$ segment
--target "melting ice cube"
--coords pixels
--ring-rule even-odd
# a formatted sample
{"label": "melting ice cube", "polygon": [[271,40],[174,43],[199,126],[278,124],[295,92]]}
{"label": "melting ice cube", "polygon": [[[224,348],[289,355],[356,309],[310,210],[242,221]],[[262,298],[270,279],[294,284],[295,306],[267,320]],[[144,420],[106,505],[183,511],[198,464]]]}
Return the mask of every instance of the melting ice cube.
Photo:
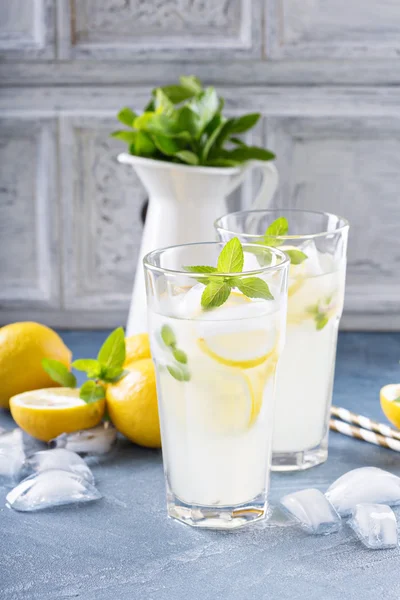
{"label": "melting ice cube", "polygon": [[21,470],[25,457],[23,441],[23,431],[17,428],[14,430],[0,434],[0,480],[6,480],[17,481],[19,478]]}
{"label": "melting ice cube", "polygon": [[346,473],[335,481],[328,489],[326,493],[326,497],[334,506],[339,514],[343,516],[350,514],[357,504],[370,503],[394,505],[400,504],[400,477],[376,467],[363,467],[352,470]]}
{"label": "melting ice cube", "polygon": [[29,477],[18,484],[6,497],[7,505],[17,511],[34,511],[61,505],[86,502],[96,500],[102,497],[98,490],[84,479],[76,474],[67,471],[56,469],[52,469]]}
{"label": "melting ice cube", "polygon": [[374,504],[358,504],[353,511],[351,519],[348,521],[348,525],[354,530],[357,536],[365,546],[371,549],[381,549],[394,548],[398,546],[398,530],[396,518],[392,509],[388,505]]}
{"label": "melting ice cube", "polygon": [[110,451],[117,438],[117,430],[109,423],[104,423],[94,428],[80,431],[68,434],[62,434],[50,442],[54,448],[63,448],[81,454],[105,454]]}
{"label": "melting ice cube", "polygon": [[52,469],[59,469],[71,472],[81,477],[90,483],[94,485],[94,478],[90,469],[83,459],[76,453],[66,449],[58,448],[37,452],[33,455],[25,460],[24,465],[24,469],[27,474],[38,473]]}
{"label": "melting ice cube", "polygon": [[321,491],[312,488],[302,490],[285,496],[281,499],[280,504],[284,510],[294,518],[308,533],[320,535],[325,535],[339,531],[341,527],[341,521],[339,516],[334,508]]}

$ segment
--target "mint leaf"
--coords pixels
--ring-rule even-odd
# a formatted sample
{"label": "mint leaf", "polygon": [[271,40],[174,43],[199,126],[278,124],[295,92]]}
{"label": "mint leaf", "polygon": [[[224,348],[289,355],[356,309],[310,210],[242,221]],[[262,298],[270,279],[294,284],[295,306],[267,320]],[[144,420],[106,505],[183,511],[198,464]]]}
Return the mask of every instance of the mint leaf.
{"label": "mint leaf", "polygon": [[265,233],[266,236],[283,236],[287,234],[289,227],[288,220],[284,217],[279,217],[274,221],[270,224]]}
{"label": "mint leaf", "polygon": [[174,359],[178,362],[183,364],[187,364],[188,360],[187,356],[185,352],[177,348],[174,348],[172,352]]}
{"label": "mint leaf", "polygon": [[99,361],[95,359],[77,359],[72,363],[72,367],[80,371],[86,372],[89,377],[94,377],[94,378],[99,376],[101,372],[101,365]]}
{"label": "mint leaf", "polygon": [[216,267],[208,266],[185,266],[182,268],[186,271],[194,273],[213,273],[217,272],[217,268]]}
{"label": "mint leaf", "polygon": [[149,134],[143,131],[136,131],[135,134],[134,146],[135,148],[135,153],[140,156],[149,156],[153,154],[156,149],[156,147]]}
{"label": "mint leaf", "polygon": [[238,273],[242,272],[244,261],[244,255],[242,246],[238,238],[232,238],[223,248],[218,258],[217,267],[218,272],[223,273]]}
{"label": "mint leaf", "polygon": [[398,397],[392,401],[395,403],[399,403],[400,405],[400,396]]}
{"label": "mint leaf", "polygon": [[207,88],[191,100],[188,105],[191,109],[198,117],[198,129],[196,137],[194,138],[199,139],[205,128],[219,110],[219,102],[217,94],[213,87]]}
{"label": "mint leaf", "polygon": [[293,250],[285,250],[285,252],[289,258],[291,263],[291,264],[298,265],[308,258],[308,257],[305,253],[301,251],[296,249],[291,249]]}
{"label": "mint leaf", "polygon": [[182,382],[191,380],[190,379],[190,375],[188,371],[188,370],[183,367],[170,365],[166,365],[168,366],[166,367],[168,371],[171,375],[173,377],[177,380]]}
{"label": "mint leaf", "polygon": [[112,367],[121,369],[125,361],[126,354],[125,347],[125,339],[123,327],[119,327],[111,333],[102,346],[98,354],[97,358],[100,363],[107,368]]}
{"label": "mint leaf", "polygon": [[315,318],[316,325],[316,329],[318,330],[322,330],[325,327],[329,320],[329,316],[322,313],[319,313]]}
{"label": "mint leaf", "polygon": [[192,75],[190,76],[180,76],[179,80],[181,84],[181,86],[192,93],[192,95],[196,95],[202,92],[202,85],[200,80],[196,77]]}
{"label": "mint leaf", "polygon": [[194,166],[199,164],[199,159],[196,154],[190,151],[186,150],[182,150],[178,152],[176,152],[175,157],[179,158],[181,161],[187,164]]}
{"label": "mint leaf", "polygon": [[118,130],[111,133],[111,137],[113,137],[129,144],[134,144],[137,136],[137,131]]}
{"label": "mint leaf", "polygon": [[42,367],[46,373],[50,376],[52,380],[58,383],[63,387],[75,388],[77,383],[76,378],[68,369],[64,364],[56,360],[52,359],[44,358],[42,361]]}
{"label": "mint leaf", "polygon": [[105,387],[93,381],[86,381],[80,389],[80,398],[88,404],[92,403],[105,398]]}
{"label": "mint leaf", "polygon": [[[181,85],[169,85],[164,87],[153,90],[153,96],[156,96],[157,89],[161,89],[173,104],[178,104],[193,97],[195,94],[192,89],[189,89],[189,87]],[[154,106],[150,103],[146,107],[147,110],[154,110]]]}
{"label": "mint leaf", "polygon": [[174,333],[172,329],[169,325],[163,325],[161,329],[161,336],[162,340],[167,347],[174,347],[176,344],[176,338]]}
{"label": "mint leaf", "polygon": [[130,371],[121,369],[120,367],[103,367],[99,376],[98,377],[102,381],[108,383],[113,383],[123,378]]}
{"label": "mint leaf", "polygon": [[222,305],[229,297],[231,291],[231,287],[228,283],[220,282],[213,282],[208,283],[203,292],[201,299],[201,306],[206,309],[214,308]]}
{"label": "mint leaf", "polygon": [[275,159],[275,154],[268,150],[261,148],[253,146],[249,146],[240,146],[232,150],[222,150],[218,153],[218,157],[233,160],[242,163],[246,161],[253,160],[267,161]]}
{"label": "mint leaf", "polygon": [[256,277],[241,278],[237,277],[238,278],[234,278],[234,285],[246,296],[250,298],[262,298],[268,300],[273,300],[274,298],[270,291],[268,284],[260,278]]}
{"label": "mint leaf", "polygon": [[118,120],[125,125],[129,127],[133,127],[133,123],[137,116],[129,107],[124,107],[126,108],[121,109],[117,115]]}

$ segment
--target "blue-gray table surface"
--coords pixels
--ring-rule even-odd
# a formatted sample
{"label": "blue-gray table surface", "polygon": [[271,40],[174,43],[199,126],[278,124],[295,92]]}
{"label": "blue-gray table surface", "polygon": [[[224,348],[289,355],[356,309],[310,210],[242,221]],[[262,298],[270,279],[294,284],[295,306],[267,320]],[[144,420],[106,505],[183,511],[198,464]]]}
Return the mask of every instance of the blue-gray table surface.
{"label": "blue-gray table surface", "polygon": [[[223,533],[197,530],[167,519],[166,514],[161,452],[141,448],[121,440],[118,451],[108,460],[93,467],[98,487],[104,496],[99,502],[36,513],[17,513],[5,507],[6,488],[0,486],[0,600],[55,600],[63,598],[78,598],[86,600],[290,600],[366,600],[371,599],[400,600],[400,550],[371,551],[362,547],[346,525],[341,533],[320,537],[308,536],[295,528],[248,528],[232,533]],[[377,419],[383,419],[379,404],[379,390],[382,385],[400,380],[400,333],[347,333],[340,333],[333,403]],[[324,491],[335,478],[355,467],[373,465],[400,475],[400,454],[331,432],[328,461],[324,465],[296,474],[273,474],[270,497],[273,504],[285,493],[312,486]],[[93,356],[108,332],[60,332],[76,357]],[[11,428],[13,424],[8,412],[0,413],[0,425]]]}

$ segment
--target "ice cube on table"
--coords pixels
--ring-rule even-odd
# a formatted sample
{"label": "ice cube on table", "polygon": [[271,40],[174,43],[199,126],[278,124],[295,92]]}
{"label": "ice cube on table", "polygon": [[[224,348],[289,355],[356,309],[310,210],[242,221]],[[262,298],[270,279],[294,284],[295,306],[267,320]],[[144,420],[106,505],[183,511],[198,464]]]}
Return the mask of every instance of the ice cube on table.
{"label": "ice cube on table", "polygon": [[23,431],[17,428],[0,434],[0,481],[9,481],[14,482],[19,480],[22,467],[25,457],[23,439]]}
{"label": "ice cube on table", "polygon": [[16,486],[6,497],[7,505],[17,511],[29,512],[63,505],[93,501],[102,497],[96,488],[83,478],[73,473],[64,470],[56,469],[52,469],[32,476],[25,479]]}
{"label": "ice cube on table", "polygon": [[400,504],[400,477],[379,468],[373,467],[361,467],[348,472],[343,475],[330,485],[325,495],[342,517],[350,514],[357,504],[369,503],[395,505]]}
{"label": "ice cube on table", "polygon": [[341,519],[334,508],[322,492],[313,488],[298,491],[284,496],[280,501],[280,505],[286,513],[296,520],[299,525],[310,534],[325,535],[339,531],[341,527]]}
{"label": "ice cube on table", "polygon": [[62,434],[50,442],[53,448],[62,448],[80,454],[105,454],[109,452],[116,441],[117,437],[117,430],[108,422],[94,428],[80,431],[68,434]]}
{"label": "ice cube on table", "polygon": [[52,469],[59,469],[71,472],[81,477],[93,485],[94,483],[94,477],[91,470],[82,458],[76,453],[66,449],[58,448],[47,450],[37,452],[30,457],[25,459],[23,467],[26,474],[38,473]]}
{"label": "ice cube on table", "polygon": [[352,512],[352,517],[347,523],[354,531],[363,544],[370,549],[383,549],[394,548],[398,546],[398,528],[396,518],[394,512],[389,506],[380,504],[358,504]]}

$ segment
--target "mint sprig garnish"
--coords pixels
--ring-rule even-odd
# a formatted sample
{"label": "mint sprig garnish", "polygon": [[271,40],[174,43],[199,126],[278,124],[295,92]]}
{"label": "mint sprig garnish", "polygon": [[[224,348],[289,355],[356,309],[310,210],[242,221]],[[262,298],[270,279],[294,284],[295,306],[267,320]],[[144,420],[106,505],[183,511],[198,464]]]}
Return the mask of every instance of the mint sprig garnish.
{"label": "mint sprig garnish", "polygon": [[[244,254],[242,245],[239,239],[235,237],[230,240],[223,248],[217,260],[217,267],[203,266],[187,266],[183,267],[186,271],[194,273],[214,274],[209,278],[205,276],[196,279],[205,286],[201,299],[201,306],[206,310],[218,307],[224,304],[228,299],[233,288],[237,288],[246,296],[250,298],[260,298],[272,300],[273,296],[270,291],[268,284],[262,278],[241,275],[244,264]],[[268,250],[263,249],[265,253]],[[221,276],[217,275],[221,272]]]}
{"label": "mint sprig garnish", "polygon": [[190,380],[190,373],[187,367],[188,359],[187,354],[177,346],[177,340],[175,334],[169,325],[164,324],[161,329],[160,334],[160,340],[167,350],[171,352],[172,358],[174,362],[166,367],[168,371],[176,380],[186,382]]}
{"label": "mint sprig garnish", "polygon": [[328,324],[329,320],[332,315],[332,297],[328,297],[324,302],[319,302],[315,305],[308,308],[307,311],[314,319],[316,326],[316,330],[321,330]]}
{"label": "mint sprig garnish", "polygon": [[68,369],[64,364],[56,360],[52,359],[44,358],[42,361],[42,366],[44,370],[51,378],[51,379],[59,384],[63,387],[75,388],[77,383],[76,378]]}
{"label": "mint sprig garnish", "polygon": [[[257,241],[258,244],[273,247],[279,247],[284,243],[284,239],[279,239],[280,235],[283,237],[287,235],[289,228],[288,220],[284,217],[279,217],[269,225],[262,240]],[[297,249],[291,249],[284,251],[289,258],[292,265],[298,265],[308,258],[307,254]],[[256,252],[255,252],[259,256],[261,254]]]}
{"label": "mint sprig garnish", "polygon": [[228,118],[223,114],[224,102],[213,87],[203,87],[201,82],[195,76],[181,76],[178,84],[159,87],[153,90],[151,98],[139,116],[127,106],[118,112],[117,119],[129,129],[115,131],[110,135],[128,144],[130,154],[150,158],[195,166],[200,165],[212,167],[235,167],[249,160],[269,161],[276,157],[273,153],[261,147],[249,146],[237,136],[246,132],[256,125],[262,115],[254,113]]}
{"label": "mint sprig garnish", "polygon": [[[80,387],[80,398],[87,403],[91,403],[101,399],[105,398],[106,389],[104,384],[117,382],[128,373],[123,368],[126,356],[124,329],[120,327],[112,332],[105,341],[101,347],[96,359],[87,358],[74,360],[72,367],[79,371],[85,372],[89,380]],[[69,372],[66,366],[58,361],[44,358],[42,362],[42,367],[50,376],[55,381],[64,387],[68,387],[75,388],[77,383],[75,375]]]}

